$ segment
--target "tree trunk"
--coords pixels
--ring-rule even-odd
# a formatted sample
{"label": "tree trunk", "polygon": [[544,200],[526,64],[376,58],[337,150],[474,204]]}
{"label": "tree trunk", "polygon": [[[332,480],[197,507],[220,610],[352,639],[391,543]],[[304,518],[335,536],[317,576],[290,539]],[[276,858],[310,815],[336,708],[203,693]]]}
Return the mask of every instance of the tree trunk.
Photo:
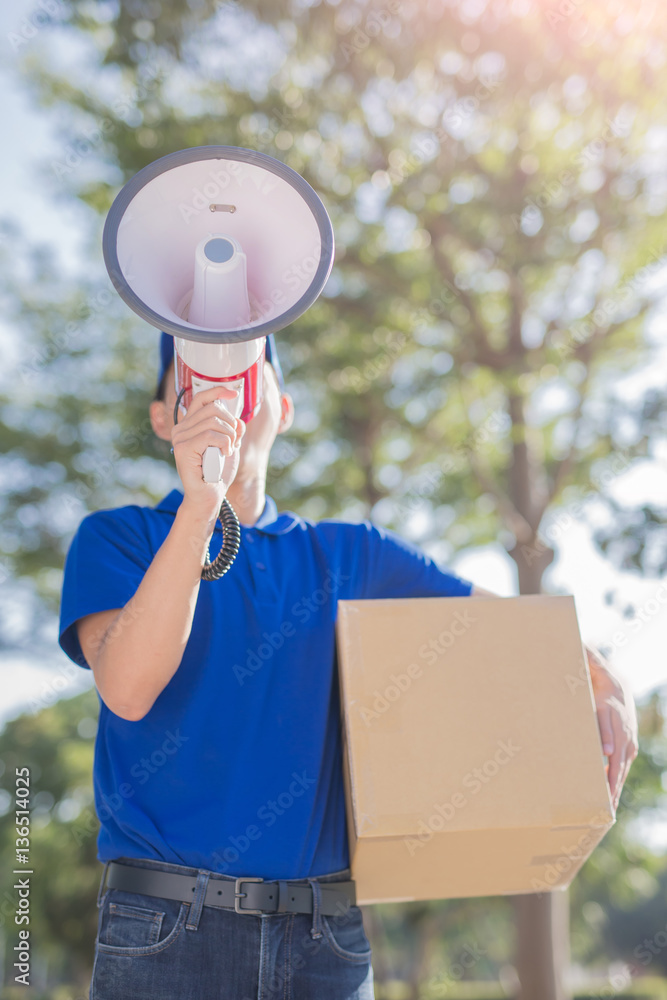
{"label": "tree trunk", "polygon": [[[566,889],[550,892],[520,895],[514,899],[517,934],[517,952],[515,964],[520,986],[518,1000],[569,1000],[570,996],[566,986],[566,978],[570,960],[569,945],[569,894]],[[521,594],[540,593],[542,574],[553,558],[553,549],[540,544],[536,538],[531,546],[517,546],[511,553],[517,564]]]}
{"label": "tree trunk", "polygon": [[[570,994],[566,987],[566,979],[570,961],[569,940],[569,891],[558,890],[544,893],[517,895],[514,899],[517,938],[516,971],[520,986],[517,1000],[570,1000]],[[513,460],[509,470],[509,490],[513,503],[532,530],[532,538],[519,541],[510,553],[517,566],[520,595],[541,593],[542,576],[554,557],[553,549],[539,539],[536,511],[540,502],[537,474],[525,438],[522,401],[515,396],[509,399],[513,436]]]}
{"label": "tree trunk", "polygon": [[518,1000],[568,1000],[569,993],[566,987],[567,970],[569,965],[569,893],[566,889],[550,892],[517,896],[514,901],[517,935],[516,969],[520,984]]}

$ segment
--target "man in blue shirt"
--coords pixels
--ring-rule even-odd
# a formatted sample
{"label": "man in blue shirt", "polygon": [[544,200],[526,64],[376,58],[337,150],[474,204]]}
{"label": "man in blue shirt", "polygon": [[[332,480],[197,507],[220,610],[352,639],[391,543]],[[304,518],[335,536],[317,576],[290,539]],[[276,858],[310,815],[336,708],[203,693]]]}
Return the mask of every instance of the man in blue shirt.
{"label": "man in blue shirt", "polygon": [[[370,948],[349,878],[334,629],[338,599],[445,596],[488,593],[436,565],[413,545],[369,522],[309,521],[289,512],[279,513],[265,489],[269,452],[277,434],[290,429],[294,405],[284,386],[273,339],[267,339],[263,406],[247,425],[231,416],[223,404],[234,393],[219,386],[196,394],[187,413],[175,427],[172,340],[162,335],[159,391],[149,410],[154,432],[172,444],[183,491],[173,490],[155,507],[132,506],[95,512],[83,519],[67,555],[61,608],[60,645],[76,663],[93,671],[101,704],[94,767],[95,802],[99,820],[98,859],[106,864],[97,903],[100,909],[91,997],[219,997],[230,1000],[269,996],[368,1000],[373,994]],[[612,791],[618,793],[637,746],[632,703],[609,672],[592,660],[603,740],[616,742]],[[241,522],[241,547],[231,570],[217,581],[200,580],[210,536],[221,538],[217,515],[226,494]],[[227,460],[220,485],[202,481],[201,457],[208,446],[218,446]]]}

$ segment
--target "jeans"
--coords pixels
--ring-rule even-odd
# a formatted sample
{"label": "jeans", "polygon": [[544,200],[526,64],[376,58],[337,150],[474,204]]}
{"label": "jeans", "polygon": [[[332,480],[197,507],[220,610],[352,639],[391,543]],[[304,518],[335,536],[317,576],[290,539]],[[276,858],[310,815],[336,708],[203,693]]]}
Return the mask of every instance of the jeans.
{"label": "jeans", "polygon": [[374,1000],[371,952],[359,906],[351,906],[344,915],[326,916],[319,911],[320,883],[350,880],[350,869],[293,882],[310,883],[313,889],[313,913],[246,914],[202,904],[209,878],[234,881],[234,877],[149,859],[117,858],[120,863],[197,876],[200,889],[188,903],[110,888],[98,895],[98,927],[89,1000]]}

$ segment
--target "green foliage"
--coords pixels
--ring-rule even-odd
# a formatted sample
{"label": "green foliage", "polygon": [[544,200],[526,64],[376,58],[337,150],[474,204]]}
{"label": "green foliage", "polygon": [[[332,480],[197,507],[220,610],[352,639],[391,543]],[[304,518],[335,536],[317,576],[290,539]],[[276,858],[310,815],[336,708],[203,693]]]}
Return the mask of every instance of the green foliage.
{"label": "green foliage", "polygon": [[[583,491],[601,461],[624,440],[616,421],[613,379],[644,355],[640,320],[651,304],[646,268],[663,254],[661,195],[643,151],[647,132],[665,119],[664,106],[656,100],[664,51],[663,10],[622,25],[611,11],[553,17],[539,5],[466,5],[404,0],[381,9],[351,0],[336,4],[136,2],[94,4],[69,0],[58,23],[22,51],[26,79],[41,102],[60,109],[62,152],[45,165],[44,180],[56,194],[85,203],[94,265],[88,280],[68,280],[46,254],[13,253],[3,269],[11,319],[24,347],[19,390],[3,403],[0,443],[7,462],[21,470],[5,495],[5,572],[29,577],[39,600],[55,607],[64,546],[85,511],[126,502],[155,502],[170,484],[167,449],[155,440],[145,415],[155,368],[155,338],[108,289],[99,251],[100,221],[121,181],[161,154],[197,144],[228,143],[265,150],[299,170],[323,197],[335,224],[337,261],[327,294],[279,340],[297,410],[296,429],[277,451],[269,486],[276,498],[311,516],[367,516],[407,532],[447,560],[457,548],[499,540],[518,558],[517,539],[531,545],[546,507],[561,500],[566,486]],[[75,42],[83,55],[64,69],[57,47]],[[639,423],[629,456],[647,454],[650,442]],[[576,27],[588,41],[577,45],[569,34]]]}
{"label": "green foliage", "polygon": [[[38,653],[52,649],[51,617],[58,603],[61,564],[72,533],[86,511],[129,503],[154,503],[176,483],[166,447],[153,436],[146,412],[155,383],[157,334],[140,323],[109,289],[100,252],[101,222],[120,184],[149,161],[179,148],[214,143],[248,146],[277,156],[302,173],[322,196],[334,223],[337,251],[331,282],[316,306],[277,339],[298,415],[293,432],[275,447],[268,488],[279,504],[309,516],[371,516],[424,544],[445,561],[459,548],[500,540],[517,561],[521,591],[538,590],[547,560],[531,560],[545,513],[594,486],[605,463],[623,448],[624,466],[651,452],[661,401],[648,413],[617,395],[618,378],[651,355],[643,329],[655,306],[649,278],[664,251],[662,165],[646,153],[650,133],[664,126],[665,9],[587,4],[563,14],[543,3],[402,0],[378,7],[365,0],[331,2],[174,0],[63,0],[59,24],[43,31],[21,52],[26,83],[59,122],[62,150],[44,166],[43,185],[80,210],[89,258],[81,275],[68,276],[45,248],[29,248],[9,230],[1,243],[0,291],[19,355],[16,378],[0,392],[0,461],[4,473],[0,543],[7,592],[20,580],[30,614],[23,625],[0,620],[0,644]],[[78,962],[89,961],[98,876],[90,821],[90,739],[75,736],[82,713],[94,714],[92,693],[9,725],[1,739],[8,774],[22,747],[54,799],[35,835],[35,858],[54,875],[43,881],[38,931]],[[628,953],[619,915],[648,905],[664,888],[664,865],[630,837],[630,809],[655,807],[663,752],[665,731],[647,715],[648,752],[635,763],[625,795],[637,795],[574,883],[575,953],[590,963]],[[511,946],[513,931],[506,899],[379,908],[373,919],[380,978],[398,975],[416,998],[420,983],[444,974],[481,931],[490,947],[470,975],[497,978]],[[614,557],[615,539],[632,546],[638,515],[599,542]],[[623,562],[643,569],[643,549],[635,548]],[[11,828],[2,826],[3,857],[9,858]]]}
{"label": "green foliage", "polygon": [[[97,858],[96,839],[99,826],[94,807],[92,784],[93,746],[98,714],[98,698],[94,689],[74,698],[60,701],[34,715],[22,715],[8,723],[0,735],[0,756],[5,794],[5,810],[0,819],[0,926],[4,929],[5,969],[15,960],[11,950],[17,941],[14,916],[17,900],[14,869],[30,868],[30,940],[43,960],[48,959],[53,978],[83,982],[89,973],[97,925],[96,897],[102,868]],[[29,866],[17,863],[14,797],[16,768],[30,769],[31,811]]]}
{"label": "green foliage", "polygon": [[599,966],[606,958],[626,963],[639,973],[667,974],[667,951],[658,944],[648,953],[642,943],[645,938],[653,939],[658,931],[663,932],[667,924],[667,911],[664,903],[667,872],[663,855],[652,852],[642,841],[647,821],[664,817],[667,799],[662,777],[667,767],[667,728],[665,718],[665,696],[667,689],[652,695],[640,708],[640,753],[633,765],[623,790],[615,823],[580,871],[570,889],[572,924],[572,956],[586,965]]}

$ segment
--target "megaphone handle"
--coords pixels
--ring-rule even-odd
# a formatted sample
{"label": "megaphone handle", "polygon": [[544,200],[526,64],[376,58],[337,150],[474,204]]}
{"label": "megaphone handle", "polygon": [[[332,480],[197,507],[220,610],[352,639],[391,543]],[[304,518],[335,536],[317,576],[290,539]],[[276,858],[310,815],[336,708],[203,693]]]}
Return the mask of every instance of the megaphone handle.
{"label": "megaphone handle", "polygon": [[[202,476],[204,481],[208,483],[216,483],[221,481],[224,467],[224,458],[218,448],[212,446],[207,448],[202,458]],[[180,402],[186,391],[186,388],[181,388],[175,403],[174,410],[174,424],[178,424],[178,414]]]}
{"label": "megaphone handle", "polygon": [[[224,467],[225,458],[221,453],[219,448],[212,446],[207,448],[202,458],[202,472],[204,481],[208,483],[216,483],[221,481]],[[223,400],[221,400],[227,411],[233,414],[227,402]]]}
{"label": "megaphone handle", "polygon": [[204,481],[208,483],[216,483],[221,481],[224,467],[224,458],[221,453],[219,448],[211,446],[207,448],[202,458],[202,471]]}

